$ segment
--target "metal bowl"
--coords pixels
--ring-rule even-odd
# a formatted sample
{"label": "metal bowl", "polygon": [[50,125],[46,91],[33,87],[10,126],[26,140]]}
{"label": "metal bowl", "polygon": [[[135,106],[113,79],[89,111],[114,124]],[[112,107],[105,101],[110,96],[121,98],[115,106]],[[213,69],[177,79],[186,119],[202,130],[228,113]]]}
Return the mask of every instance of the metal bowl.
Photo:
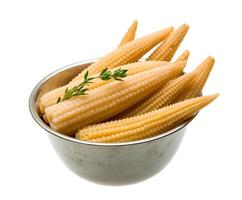
{"label": "metal bowl", "polygon": [[38,114],[36,102],[41,95],[55,88],[63,85],[67,83],[85,68],[93,62],[93,60],[86,61],[73,64],[60,69],[52,73],[43,79],[36,85],[31,94],[29,100],[29,106],[31,114],[35,121],[46,131],[53,146],[59,156],[69,169],[84,179],[98,183],[110,185],[121,185],[134,183],[142,181],[160,172],[168,163],[174,155],[180,144],[186,129],[186,126],[192,119],[167,132],[157,136],[141,140],[131,142],[119,143],[99,143],[77,140],[59,133],[47,126]]}

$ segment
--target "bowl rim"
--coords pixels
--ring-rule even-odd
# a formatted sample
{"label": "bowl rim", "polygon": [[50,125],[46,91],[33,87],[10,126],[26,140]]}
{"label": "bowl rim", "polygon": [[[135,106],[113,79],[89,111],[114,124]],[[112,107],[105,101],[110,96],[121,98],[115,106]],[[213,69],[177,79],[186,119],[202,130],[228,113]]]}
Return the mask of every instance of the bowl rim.
{"label": "bowl rim", "polygon": [[88,59],[90,60],[86,60],[78,62],[73,63],[60,68],[54,71],[46,76],[40,80],[32,90],[29,97],[29,103],[28,101],[29,110],[31,114],[32,117],[39,126],[52,135],[64,140],[71,142],[78,143],[83,145],[100,146],[110,147],[121,146],[125,146],[134,145],[151,142],[166,137],[175,133],[184,128],[195,118],[198,113],[197,113],[191,118],[186,121],[180,125],[170,130],[156,136],[154,136],[147,138],[139,140],[127,142],[111,143],[102,143],[87,141],[79,140],[75,138],[68,136],[58,132],[46,125],[40,117],[37,112],[36,105],[36,99],[38,95],[40,87],[47,81],[54,76],[63,71],[77,66],[80,65],[90,63],[95,61],[97,59]]}

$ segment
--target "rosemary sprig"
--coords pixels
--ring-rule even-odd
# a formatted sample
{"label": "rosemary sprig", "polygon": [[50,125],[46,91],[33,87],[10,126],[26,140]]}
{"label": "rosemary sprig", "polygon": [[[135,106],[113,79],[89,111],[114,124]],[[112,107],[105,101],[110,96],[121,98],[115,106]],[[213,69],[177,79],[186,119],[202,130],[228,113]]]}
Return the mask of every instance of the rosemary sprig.
{"label": "rosemary sprig", "polygon": [[120,68],[116,70],[112,73],[113,72],[107,69],[109,68],[107,68],[103,70],[98,77],[87,77],[89,76],[89,72],[87,71],[84,75],[84,80],[79,85],[74,87],[70,89],[67,87],[65,90],[64,96],[62,98],[60,97],[58,98],[57,103],[64,101],[71,98],[71,97],[76,96],[83,95],[87,95],[86,91],[89,89],[84,87],[87,86],[85,85],[92,83],[92,80],[95,79],[99,78],[102,80],[109,80],[112,78],[119,81],[123,81],[122,77],[123,78],[127,76],[127,69],[122,69]]}

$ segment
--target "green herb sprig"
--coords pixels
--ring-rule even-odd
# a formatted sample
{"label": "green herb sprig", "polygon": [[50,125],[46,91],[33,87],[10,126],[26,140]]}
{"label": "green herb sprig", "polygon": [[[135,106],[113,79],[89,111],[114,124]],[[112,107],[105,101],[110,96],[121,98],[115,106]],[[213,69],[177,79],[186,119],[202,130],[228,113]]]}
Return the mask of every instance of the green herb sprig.
{"label": "green herb sprig", "polygon": [[89,77],[89,72],[87,71],[84,75],[84,80],[79,85],[74,87],[70,89],[67,87],[65,90],[64,96],[62,98],[60,97],[58,98],[57,103],[64,101],[71,98],[71,97],[76,96],[83,95],[87,95],[86,91],[89,89],[85,87],[85,86],[93,82],[91,81],[98,78],[99,78],[102,80],[109,80],[113,78],[114,79],[119,81],[123,81],[122,77],[123,78],[127,76],[127,69],[122,69],[120,68],[116,70],[113,72],[109,70],[107,68],[103,70],[98,77]]}
{"label": "green herb sprig", "polygon": [[122,69],[120,68],[114,71],[113,73],[106,68],[107,69],[104,69],[101,73],[99,77],[103,80],[108,80],[112,78],[114,78],[116,80],[123,81],[123,79],[120,79],[127,76],[127,71],[129,70],[125,69]]}

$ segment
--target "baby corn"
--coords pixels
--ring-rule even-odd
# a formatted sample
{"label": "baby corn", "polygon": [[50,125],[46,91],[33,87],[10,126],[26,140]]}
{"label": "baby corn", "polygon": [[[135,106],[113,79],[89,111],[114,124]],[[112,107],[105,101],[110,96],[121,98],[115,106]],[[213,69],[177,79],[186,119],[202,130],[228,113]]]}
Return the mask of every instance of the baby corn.
{"label": "baby corn", "polygon": [[153,95],[138,105],[133,107],[132,107],[123,113],[120,114],[120,118],[125,118],[142,114],[158,109],[171,104],[174,100],[179,94],[182,90],[189,82],[194,76],[194,74],[186,74],[184,75],[179,77],[175,79],[170,81]]}
{"label": "baby corn", "polygon": [[123,111],[141,101],[155,90],[161,85],[170,80],[178,76],[183,70],[185,63],[183,62],[177,62],[170,65],[152,69],[124,78],[122,82],[111,82],[101,87],[92,90],[85,96],[77,96],[49,107],[45,109],[46,118],[52,128],[67,135],[72,135],[79,129],[85,126],[103,121]]}
{"label": "baby corn", "polygon": [[161,44],[161,45],[156,48],[153,53],[149,56],[147,60],[159,60],[170,61],[174,55],[176,51],[180,45],[185,36],[188,31],[189,27],[187,24],[183,24],[176,30],[167,37]]}
{"label": "baby corn", "polygon": [[212,69],[215,61],[213,57],[207,57],[194,71],[194,73],[196,73],[195,77],[192,80],[184,89],[184,90],[181,95],[180,94],[176,100],[175,100],[176,102],[181,101],[187,99],[196,97],[200,95],[205,84]]}
{"label": "baby corn", "polygon": [[179,123],[187,119],[214,100],[219,94],[215,94],[213,95],[194,98],[165,107],[158,110],[134,117],[128,118],[121,120],[105,123],[98,124],[94,126],[90,126],[79,130],[76,134],[76,138],[81,140],[85,140],[97,142],[125,142],[142,139],[160,134],[170,128],[175,124]]}
{"label": "baby corn", "polygon": [[[60,87],[49,92],[43,95],[38,102],[41,112],[44,113],[45,108],[55,104],[60,96],[61,99],[64,95],[66,87],[71,88],[78,85],[79,85],[83,78],[80,80],[73,81],[67,85]],[[168,64],[167,62],[163,61],[145,61],[143,62],[138,62],[125,65],[112,69],[112,71],[114,71],[120,68],[129,70],[127,71],[128,76],[156,67],[159,67]],[[114,80],[111,80],[105,81],[98,79],[97,79],[93,81],[93,83],[88,86],[88,90],[90,90],[99,87],[112,81]],[[98,76],[99,75],[95,74],[94,77]]]}
{"label": "baby corn", "polygon": [[185,50],[176,60],[177,61],[187,61],[189,57],[190,53],[189,50]]}
{"label": "baby corn", "polygon": [[136,19],[131,25],[126,33],[122,39],[119,45],[120,46],[121,46],[133,40],[134,40],[136,33],[138,21]]}
{"label": "baby corn", "polygon": [[[139,39],[134,40],[126,44],[119,47],[110,53],[106,55],[94,63],[90,65],[87,69],[88,70],[90,74],[99,73],[106,68],[113,68],[122,65],[138,61],[144,54],[156,45],[163,40],[173,31],[173,27],[169,27],[167,28],[162,30],[148,35],[143,37]],[[82,79],[85,72],[85,71],[73,79],[73,81]]]}
{"label": "baby corn", "polygon": [[[71,84],[78,82],[81,82],[86,71],[88,70],[90,74],[94,74],[99,73],[106,68],[113,68],[122,65],[130,63],[135,62],[141,57],[148,51],[161,41],[166,38],[173,29],[173,27],[169,27],[158,32],[151,34],[139,39],[132,41],[125,45],[123,45],[92,64],[85,70],[74,78],[70,83]],[[63,89],[64,88],[57,88],[57,89],[53,90],[50,94],[46,93],[46,96],[52,96],[55,91],[59,94]],[[45,108],[45,104],[43,104],[41,100],[39,104],[40,110],[43,114]],[[53,101],[49,104],[49,105],[53,104]]]}

